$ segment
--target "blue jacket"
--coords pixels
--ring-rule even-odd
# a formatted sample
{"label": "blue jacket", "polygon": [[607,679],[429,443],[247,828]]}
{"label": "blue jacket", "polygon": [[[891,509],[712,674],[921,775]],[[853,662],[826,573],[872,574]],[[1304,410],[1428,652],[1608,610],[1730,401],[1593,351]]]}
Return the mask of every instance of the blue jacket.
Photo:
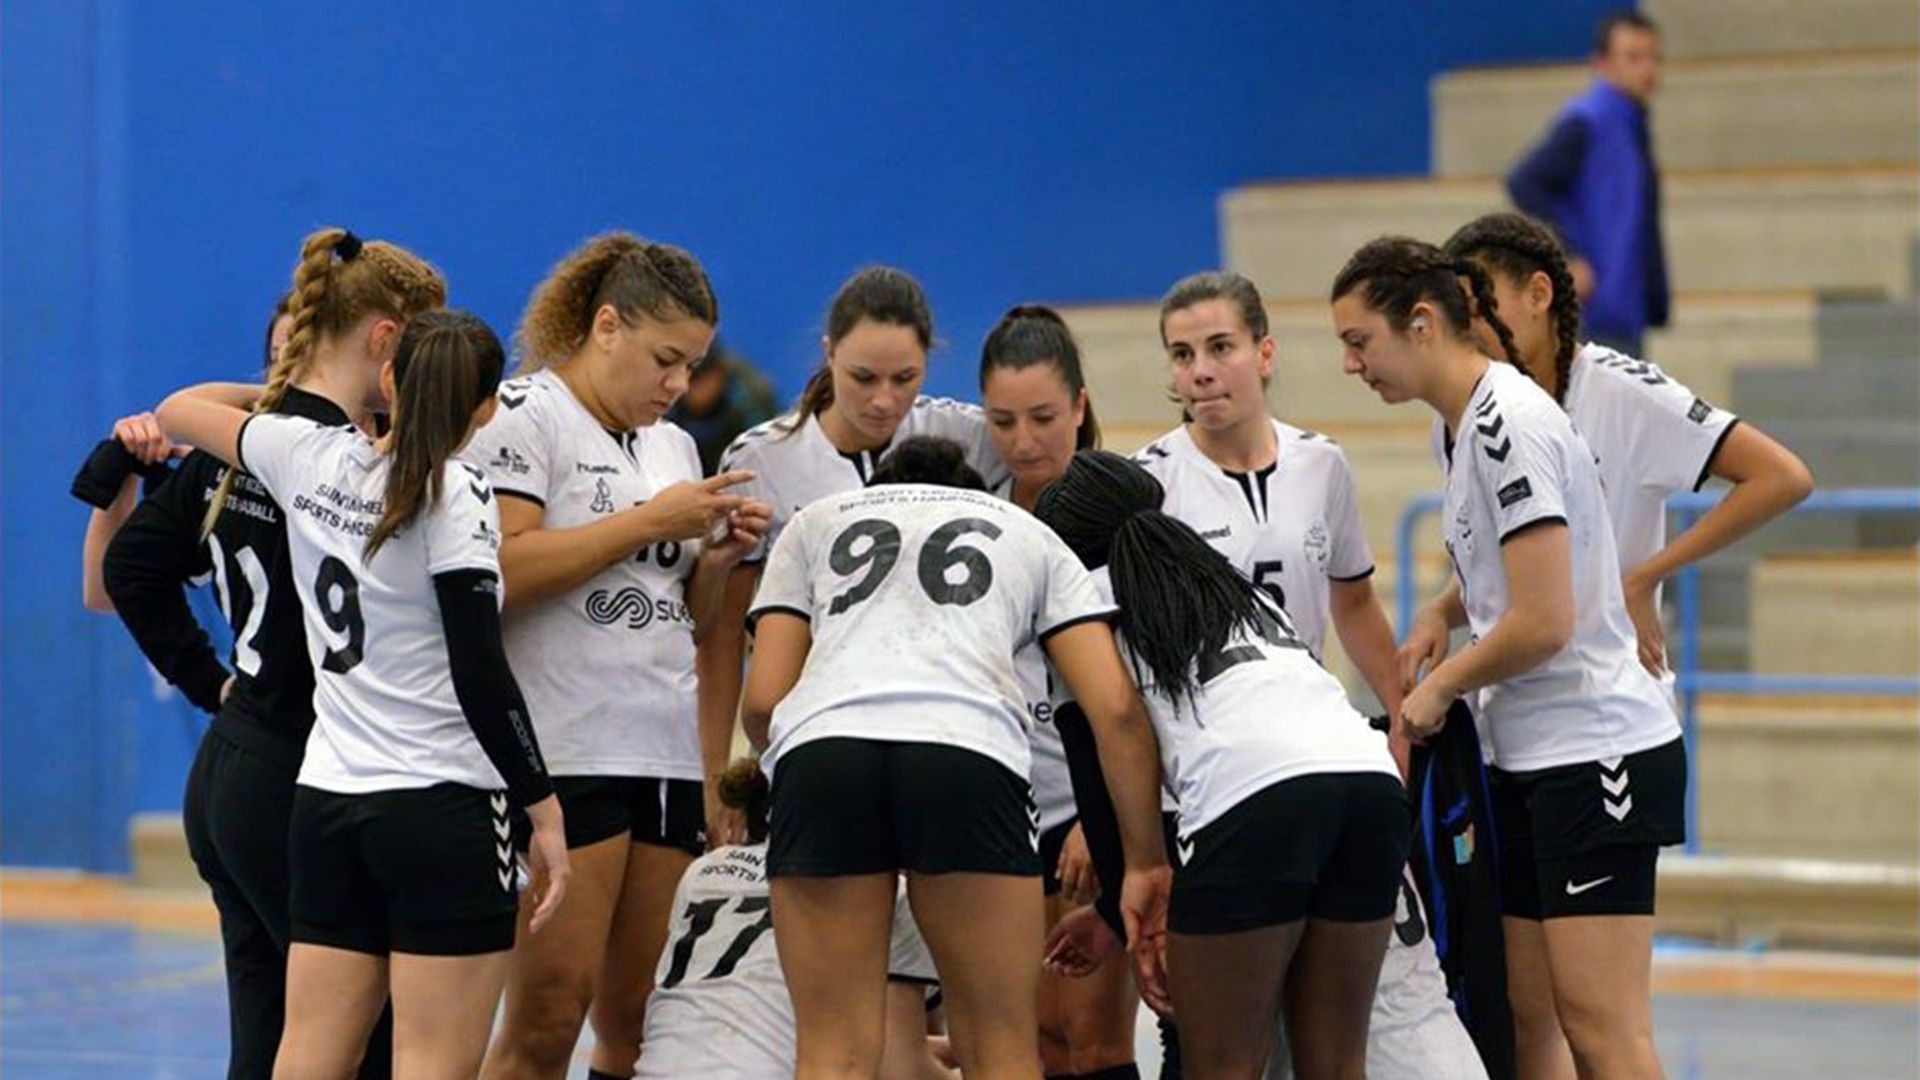
{"label": "blue jacket", "polygon": [[1637,339],[1648,327],[1666,325],[1670,301],[1660,223],[1660,193],[1645,107],[1602,80],[1566,104],[1546,138],[1516,165],[1507,178],[1508,192],[1521,211],[1553,225],[1571,253],[1586,259],[1594,269],[1595,290],[1583,305],[1584,325],[1591,335]]}

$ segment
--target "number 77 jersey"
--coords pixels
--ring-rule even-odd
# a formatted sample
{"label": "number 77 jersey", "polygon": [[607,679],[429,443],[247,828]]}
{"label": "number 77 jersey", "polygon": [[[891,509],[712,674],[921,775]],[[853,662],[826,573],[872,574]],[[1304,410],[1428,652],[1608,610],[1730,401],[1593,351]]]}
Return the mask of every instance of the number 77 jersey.
{"label": "number 77 jersey", "polygon": [[1025,645],[1087,620],[1112,618],[1113,611],[1075,556],[1052,531],[1019,507],[983,492],[912,484],[886,485],[821,499],[798,513],[773,547],[748,619],[753,622],[775,612],[809,621],[813,645],[799,682],[774,711],[766,765],[771,771],[787,750],[828,736],[942,744],[985,754],[1025,778],[1030,766],[1028,713],[1012,659]]}

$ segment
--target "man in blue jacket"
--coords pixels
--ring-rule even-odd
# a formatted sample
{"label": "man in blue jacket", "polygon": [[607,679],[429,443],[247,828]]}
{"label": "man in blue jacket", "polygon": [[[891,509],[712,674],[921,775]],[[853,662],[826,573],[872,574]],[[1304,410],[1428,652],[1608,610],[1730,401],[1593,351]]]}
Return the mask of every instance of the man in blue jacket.
{"label": "man in blue jacket", "polygon": [[1589,338],[1640,358],[1645,329],[1667,324],[1670,298],[1660,224],[1659,180],[1649,135],[1648,104],[1658,86],[1661,61],[1657,27],[1643,15],[1628,10],[1602,19],[1595,38],[1595,83],[1563,108],[1544,140],[1516,165],[1506,180],[1512,201],[1524,212],[1554,226],[1568,250],[1576,285],[1583,302],[1584,332]]}

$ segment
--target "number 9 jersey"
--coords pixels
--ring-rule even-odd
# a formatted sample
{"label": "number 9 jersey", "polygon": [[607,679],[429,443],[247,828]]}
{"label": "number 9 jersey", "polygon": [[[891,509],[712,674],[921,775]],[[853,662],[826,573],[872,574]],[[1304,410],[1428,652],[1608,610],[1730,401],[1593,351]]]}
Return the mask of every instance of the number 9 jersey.
{"label": "number 9 jersey", "polygon": [[774,546],[748,618],[753,621],[772,611],[796,615],[811,623],[812,646],[799,682],[774,710],[765,764],[770,774],[780,757],[799,745],[830,737],[939,744],[982,753],[1025,778],[1030,767],[1027,707],[1012,659],[1027,644],[1089,619],[1110,619],[1114,613],[1076,557],[1054,533],[1024,510],[984,492],[915,484],[890,484],[822,499],[801,510]]}
{"label": "number 9 jersey", "polygon": [[315,722],[298,778],[299,785],[344,794],[411,789],[449,782],[489,791],[504,787],[456,697],[433,576],[466,569],[498,575],[499,520],[492,490],[477,470],[453,460],[443,463],[439,496],[369,561],[364,558],[366,540],[381,515],[389,460],[360,432],[287,415],[259,413],[246,420],[239,437],[239,466],[260,480],[283,510],[293,577],[304,612],[307,643],[316,678]]}

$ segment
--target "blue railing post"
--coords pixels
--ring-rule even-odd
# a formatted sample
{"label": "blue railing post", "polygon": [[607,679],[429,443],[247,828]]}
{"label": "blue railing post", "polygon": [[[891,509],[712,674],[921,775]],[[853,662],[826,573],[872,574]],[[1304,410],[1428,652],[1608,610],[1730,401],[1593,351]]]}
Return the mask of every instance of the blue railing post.
{"label": "blue railing post", "polygon": [[1420,519],[1439,510],[1443,504],[1441,496],[1427,493],[1409,500],[1398,521],[1396,531],[1396,556],[1398,572],[1397,591],[1398,622],[1396,627],[1399,638],[1403,641],[1410,629],[1418,598],[1417,578],[1418,568],[1414,551],[1414,537]]}
{"label": "blue railing post", "polygon": [[[1699,628],[1698,565],[1688,565],[1675,577],[1677,628],[1674,668],[1678,709],[1686,757],[1691,775],[1686,787],[1685,820],[1686,837],[1685,850],[1690,854],[1699,852],[1698,805],[1699,796],[1697,739],[1698,669],[1700,653]],[[1674,508],[1677,534],[1689,528],[1697,518],[1697,512],[1688,507]]]}

